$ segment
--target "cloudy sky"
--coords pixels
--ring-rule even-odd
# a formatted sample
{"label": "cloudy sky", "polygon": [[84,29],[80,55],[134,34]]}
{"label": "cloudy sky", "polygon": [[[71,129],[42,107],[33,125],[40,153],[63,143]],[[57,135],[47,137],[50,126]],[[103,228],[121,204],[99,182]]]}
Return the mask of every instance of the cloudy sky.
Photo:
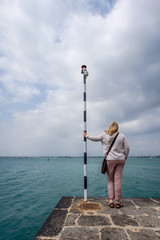
{"label": "cloudy sky", "polygon": [[[86,64],[90,76],[87,79],[87,126],[89,134],[96,135],[104,131],[111,121],[117,121],[120,126],[120,131],[126,135],[131,149],[130,155],[160,155],[160,33],[159,29],[160,23],[160,0],[153,0],[34,0],[0,0],[0,156],[26,155],[33,156],[45,155],[50,156],[64,155],[83,156],[83,77],[81,73],[81,65]],[[88,155],[102,155],[102,149],[101,144],[88,141]]]}

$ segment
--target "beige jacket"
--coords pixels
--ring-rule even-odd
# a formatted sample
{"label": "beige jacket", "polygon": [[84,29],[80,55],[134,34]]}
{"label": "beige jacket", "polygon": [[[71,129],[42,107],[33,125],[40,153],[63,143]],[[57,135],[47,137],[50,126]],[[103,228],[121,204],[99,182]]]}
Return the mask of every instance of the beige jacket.
{"label": "beige jacket", "polygon": [[[126,160],[128,156],[130,148],[125,136],[121,133],[119,133],[119,134],[107,157],[107,160]],[[111,136],[105,132],[97,136],[91,136],[87,135],[86,138],[93,141],[101,141],[103,149],[103,153],[105,157],[106,155],[110,145],[112,142],[117,133],[117,132],[115,133]]]}

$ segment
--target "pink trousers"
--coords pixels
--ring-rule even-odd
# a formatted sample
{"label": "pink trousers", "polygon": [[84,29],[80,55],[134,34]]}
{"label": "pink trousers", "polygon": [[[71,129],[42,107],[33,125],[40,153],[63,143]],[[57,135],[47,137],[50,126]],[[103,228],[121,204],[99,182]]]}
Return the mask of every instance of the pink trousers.
{"label": "pink trousers", "polygon": [[125,164],[125,160],[107,160],[107,170],[108,188],[108,195],[109,199],[117,199],[115,200],[120,201],[121,197],[122,187],[122,177],[123,169]]}

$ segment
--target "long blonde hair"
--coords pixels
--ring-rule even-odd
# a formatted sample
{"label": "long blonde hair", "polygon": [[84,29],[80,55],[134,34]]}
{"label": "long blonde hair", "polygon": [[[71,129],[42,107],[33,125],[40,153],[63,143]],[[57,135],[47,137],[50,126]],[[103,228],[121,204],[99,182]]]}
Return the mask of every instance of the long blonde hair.
{"label": "long blonde hair", "polygon": [[108,130],[105,130],[105,132],[111,136],[116,132],[117,132],[119,127],[117,123],[114,121],[110,123]]}

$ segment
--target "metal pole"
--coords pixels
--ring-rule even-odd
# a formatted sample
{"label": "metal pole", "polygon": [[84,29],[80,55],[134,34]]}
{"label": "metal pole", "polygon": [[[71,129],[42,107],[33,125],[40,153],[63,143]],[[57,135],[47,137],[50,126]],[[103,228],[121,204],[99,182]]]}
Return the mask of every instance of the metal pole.
{"label": "metal pole", "polygon": [[[83,75],[84,92],[83,96],[84,106],[84,132],[88,133],[87,132],[87,117],[86,100],[86,79],[88,75],[88,73],[86,69],[86,66],[84,65],[82,66],[82,70],[81,72]],[[84,136],[84,201],[88,202],[87,201],[87,140]]]}

